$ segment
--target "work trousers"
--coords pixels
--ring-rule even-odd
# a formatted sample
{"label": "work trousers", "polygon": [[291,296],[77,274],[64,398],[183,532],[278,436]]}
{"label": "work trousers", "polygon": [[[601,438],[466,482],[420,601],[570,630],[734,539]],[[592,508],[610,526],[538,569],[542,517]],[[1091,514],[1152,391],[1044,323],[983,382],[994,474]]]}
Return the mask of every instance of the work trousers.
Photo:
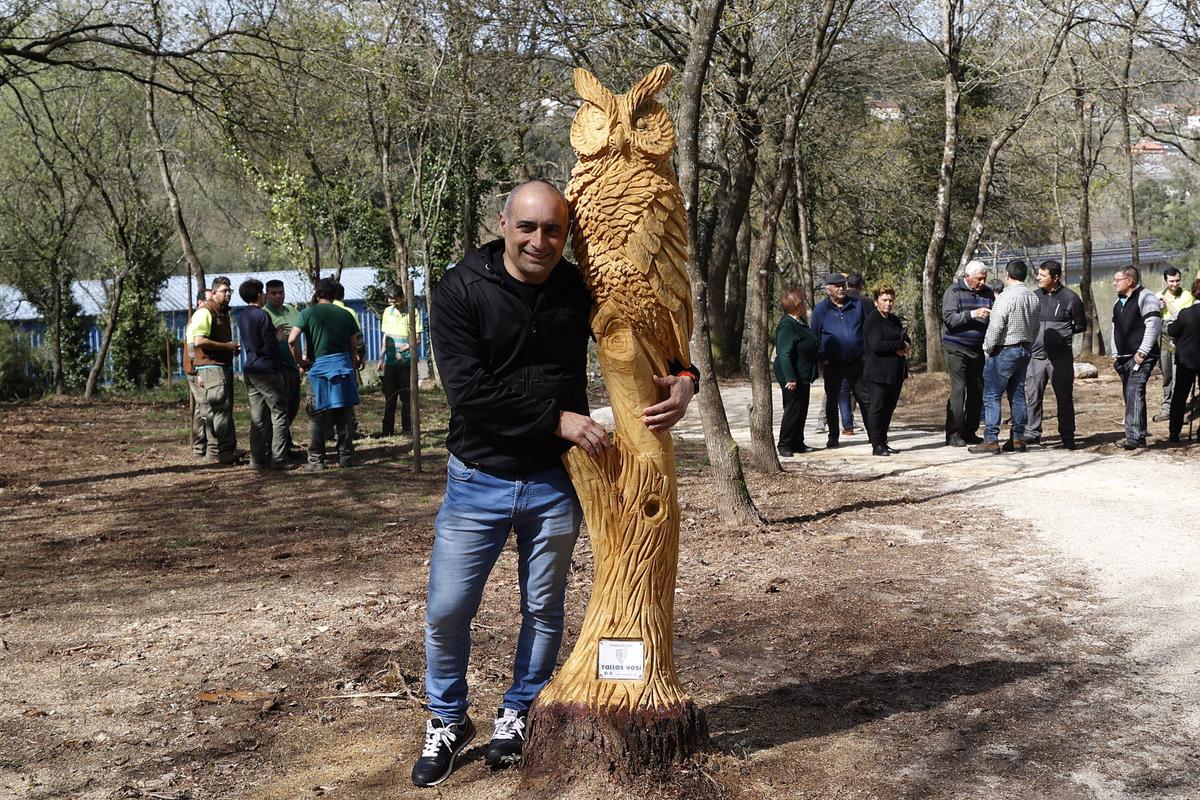
{"label": "work trousers", "polygon": [[282,374],[277,372],[264,374],[244,373],[250,411],[250,459],[253,466],[281,466],[286,463],[288,454],[287,429],[287,404],[286,389]]}
{"label": "work trousers", "polygon": [[[208,458],[216,457],[220,462],[227,463],[236,460],[236,433],[234,424],[233,381],[233,367],[202,367],[197,370],[197,381],[202,388],[207,407],[207,425],[216,439],[209,439],[208,450]],[[214,440],[217,450],[215,455],[213,449]]]}
{"label": "work trousers", "polygon": [[901,392],[902,384],[866,382],[869,404],[865,414],[865,423],[871,443],[877,448],[887,446],[890,424]]}
{"label": "work trousers", "polygon": [[381,379],[381,383],[385,401],[382,423],[382,435],[389,436],[395,433],[395,417],[398,400],[400,404],[402,433],[411,433],[411,376],[409,364],[385,365]]}
{"label": "work trousers", "polygon": [[308,463],[324,466],[326,462],[326,447],[325,432],[331,430],[335,432],[339,465],[346,468],[352,465],[353,451],[353,406],[348,406],[324,410],[319,412],[312,410],[315,406],[315,402],[310,405]]}
{"label": "work trousers", "polygon": [[945,357],[950,383],[950,390],[947,406],[946,437],[957,434],[966,439],[975,438],[979,427],[983,404],[984,374],[985,357],[981,351],[963,349],[950,345],[945,345]]}
{"label": "work trousers", "polygon": [[1025,432],[1025,439],[1038,439],[1043,433],[1044,400],[1047,383],[1052,387],[1056,401],[1058,432],[1064,442],[1073,441],[1075,436],[1075,411],[1073,399],[1074,363],[1070,353],[1052,358],[1031,358],[1027,368],[1025,388],[1028,417]]}
{"label": "work trousers", "polygon": [[1131,442],[1145,443],[1147,432],[1146,387],[1157,360],[1155,357],[1148,357],[1139,366],[1132,357],[1117,360],[1116,369],[1121,378],[1125,405],[1124,430],[1126,439]]}
{"label": "work trousers", "polygon": [[1176,376],[1174,353],[1168,349],[1168,342],[1162,342],[1161,349],[1160,369],[1162,374],[1162,384],[1163,394],[1161,411],[1168,414],[1171,407]]}
{"label": "work trousers", "polygon": [[869,404],[861,377],[863,365],[861,360],[851,362],[829,363],[823,366],[823,382],[825,394],[825,416],[828,429],[828,443],[837,444],[839,439],[840,394],[843,380],[849,384],[851,394],[858,401],[863,418],[867,416]]}
{"label": "work trousers", "polygon": [[191,431],[191,441],[193,453],[196,457],[202,458],[206,457],[209,441],[213,446],[213,456],[216,457],[216,448],[217,438],[215,433],[211,428],[208,418],[208,407],[204,389],[198,380],[198,375],[188,375],[187,379],[190,393],[193,399],[193,405]]}
{"label": "work trousers", "polygon": [[783,402],[783,414],[781,422],[778,443],[780,449],[798,450],[804,446],[804,429],[810,402],[811,384],[798,382],[795,390],[789,390],[781,387]]}
{"label": "work trousers", "polygon": [[299,411],[301,395],[301,377],[298,369],[291,367],[283,366],[280,373],[284,386],[286,400],[284,442],[286,450],[290,451],[294,446],[291,430],[292,425]]}
{"label": "work trousers", "polygon": [[1190,397],[1192,396],[1193,385],[1197,380],[1199,371],[1181,364],[1177,364],[1174,374],[1175,382],[1170,412],[1169,430],[1170,436],[1174,439],[1180,438],[1184,419]]}

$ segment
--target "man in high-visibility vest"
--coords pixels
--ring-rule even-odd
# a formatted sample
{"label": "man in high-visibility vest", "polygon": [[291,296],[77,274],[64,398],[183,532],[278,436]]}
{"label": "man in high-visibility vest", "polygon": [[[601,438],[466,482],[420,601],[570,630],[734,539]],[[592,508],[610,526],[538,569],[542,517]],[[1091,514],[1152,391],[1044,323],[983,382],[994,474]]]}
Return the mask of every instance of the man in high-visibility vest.
{"label": "man in high-visibility vest", "polygon": [[[198,373],[195,367],[194,330],[198,315],[194,312],[185,329],[183,367],[193,399],[191,441],[194,456],[199,459],[207,458],[208,443],[212,442],[215,457],[217,437],[208,420],[208,409],[204,391],[198,380]],[[201,306],[210,299],[211,293],[206,287],[198,290],[196,301]]]}
{"label": "man in high-visibility vest", "polygon": [[414,354],[419,355],[423,326],[420,314],[416,315],[416,335],[410,335],[408,310],[406,309],[404,290],[399,284],[392,283],[387,289],[389,306],[383,311],[381,323],[381,338],[379,366],[385,402],[381,432],[383,436],[392,436],[395,431],[395,415],[398,401],[401,408],[401,429],[404,434],[411,434],[411,413],[410,370],[415,362]]}
{"label": "man in high-visibility vest", "polygon": [[1181,311],[1195,303],[1196,299],[1182,284],[1183,279],[1180,270],[1174,267],[1167,267],[1163,273],[1165,288],[1157,294],[1159,300],[1163,322],[1163,331],[1160,342],[1161,358],[1159,364],[1163,379],[1163,396],[1160,412],[1154,415],[1153,421],[1160,422],[1169,419],[1174,386],[1174,343],[1166,333],[1167,326],[1176,319]]}

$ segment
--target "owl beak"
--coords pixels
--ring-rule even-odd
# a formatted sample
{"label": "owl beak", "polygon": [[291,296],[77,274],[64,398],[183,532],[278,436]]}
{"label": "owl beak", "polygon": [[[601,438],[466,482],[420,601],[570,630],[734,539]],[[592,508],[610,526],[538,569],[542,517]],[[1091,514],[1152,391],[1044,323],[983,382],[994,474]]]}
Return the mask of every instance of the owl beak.
{"label": "owl beak", "polygon": [[624,155],[629,155],[628,146],[628,139],[624,125],[617,125],[612,134],[613,147]]}

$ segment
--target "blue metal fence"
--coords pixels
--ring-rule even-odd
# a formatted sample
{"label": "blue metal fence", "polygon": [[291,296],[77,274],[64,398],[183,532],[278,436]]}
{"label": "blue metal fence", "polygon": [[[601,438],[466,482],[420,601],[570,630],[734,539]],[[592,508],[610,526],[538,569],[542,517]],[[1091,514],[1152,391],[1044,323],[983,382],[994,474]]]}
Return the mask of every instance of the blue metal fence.
{"label": "blue metal fence", "polygon": [[[366,307],[365,301],[353,300],[345,304],[358,313],[366,348],[366,358],[369,364],[380,359],[381,317]],[[33,348],[39,348],[47,343],[46,324],[40,320],[27,320],[16,323],[15,327],[26,337]],[[189,317],[186,311],[166,311],[161,314],[164,324],[174,341],[178,342],[183,339]],[[99,326],[93,322],[88,331],[88,352],[95,353],[100,347],[102,332]],[[177,377],[182,377],[182,345],[175,345],[172,354],[172,372]],[[417,301],[417,313],[421,315],[423,330],[428,331],[428,314],[423,302]],[[427,358],[428,337],[423,335],[418,353],[419,360]],[[245,356],[239,352],[235,365],[235,372],[241,373]],[[234,317],[234,334],[237,339],[236,316],[242,309],[235,308],[231,311]]]}

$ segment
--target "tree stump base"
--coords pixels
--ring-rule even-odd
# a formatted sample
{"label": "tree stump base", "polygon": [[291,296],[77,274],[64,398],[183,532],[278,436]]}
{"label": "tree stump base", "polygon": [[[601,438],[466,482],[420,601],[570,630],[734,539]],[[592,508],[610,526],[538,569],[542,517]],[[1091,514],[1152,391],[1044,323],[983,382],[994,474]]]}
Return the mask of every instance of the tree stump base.
{"label": "tree stump base", "polygon": [[640,775],[667,776],[692,756],[710,748],[706,716],[690,699],[669,708],[632,711],[621,709],[596,710],[582,704],[553,703],[535,704],[529,715],[529,733],[524,750],[526,755],[523,765],[526,781],[537,783],[548,778],[568,779],[583,774],[600,774],[615,778]]}

